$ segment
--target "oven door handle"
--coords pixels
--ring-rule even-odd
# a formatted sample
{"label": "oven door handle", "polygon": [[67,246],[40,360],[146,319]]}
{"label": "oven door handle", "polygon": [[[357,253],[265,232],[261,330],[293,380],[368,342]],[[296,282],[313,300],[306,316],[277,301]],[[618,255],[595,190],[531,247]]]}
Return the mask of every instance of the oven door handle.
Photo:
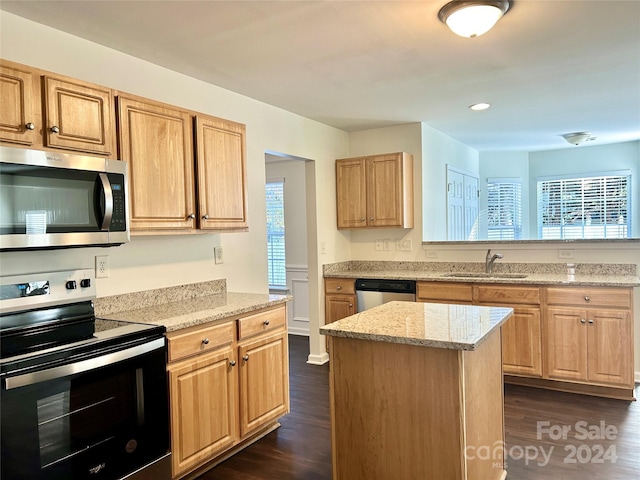
{"label": "oven door handle", "polygon": [[69,364],[7,378],[4,381],[4,389],[8,390],[31,385],[51,380],[65,377],[95,369],[139,356],[157,349],[165,347],[165,338],[160,338],[155,340],[133,347],[111,353],[93,358]]}

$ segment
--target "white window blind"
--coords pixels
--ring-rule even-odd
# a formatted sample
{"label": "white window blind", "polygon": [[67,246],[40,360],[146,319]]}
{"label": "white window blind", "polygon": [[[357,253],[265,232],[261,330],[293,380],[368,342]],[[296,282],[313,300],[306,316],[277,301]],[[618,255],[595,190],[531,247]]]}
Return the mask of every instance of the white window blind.
{"label": "white window blind", "polygon": [[266,184],[266,203],[268,254],[268,278],[270,287],[286,287],[285,246],[284,200],[284,181],[271,181]]}
{"label": "white window blind", "polygon": [[587,176],[567,178],[539,178],[537,184],[538,210],[538,239],[608,239],[629,237],[631,232],[630,197],[631,174],[627,171],[604,174],[591,174]]}
{"label": "white window blind", "polygon": [[487,178],[487,240],[516,240],[522,238],[522,186],[521,179],[517,178]]}

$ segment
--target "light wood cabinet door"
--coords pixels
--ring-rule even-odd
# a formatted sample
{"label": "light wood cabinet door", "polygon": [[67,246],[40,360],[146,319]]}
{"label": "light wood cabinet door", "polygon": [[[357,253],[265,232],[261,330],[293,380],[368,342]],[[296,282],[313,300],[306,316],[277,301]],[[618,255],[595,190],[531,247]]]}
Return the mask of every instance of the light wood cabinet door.
{"label": "light wood cabinet door", "polygon": [[335,295],[330,294],[325,296],[325,324],[331,323],[354,314],[356,313],[356,296],[354,295],[335,294]]}
{"label": "light wood cabinet door", "polygon": [[397,155],[383,155],[367,158],[366,168],[367,176],[367,222],[369,227],[398,227],[402,226],[403,217],[402,213],[403,205],[403,186],[401,157]]}
{"label": "light wood cabinet door", "polygon": [[239,346],[240,366],[239,374],[240,382],[240,431],[242,438],[269,422],[289,412],[288,351],[288,343],[286,332],[243,344]]}
{"label": "light wood cabinet door", "polygon": [[185,360],[168,366],[170,397],[172,468],[174,477],[212,458],[218,453],[231,446],[238,438],[237,361],[234,355],[234,349],[230,347],[202,355],[194,359]]}
{"label": "light wood cabinet door", "polygon": [[196,228],[193,143],[192,138],[192,122],[190,113],[173,107],[142,99],[124,96],[118,96],[118,103],[120,159],[129,162],[131,231],[187,230]]}
{"label": "light wood cabinet door", "polygon": [[197,167],[199,216],[199,225],[201,229],[247,229],[247,197],[245,125],[213,117],[198,115],[196,121]]}
{"label": "light wood cabinet door", "polygon": [[0,65],[0,141],[29,146],[42,145],[42,118],[40,110],[40,99],[38,91],[38,75],[27,68],[4,62]]}
{"label": "light wood cabinet door", "polygon": [[44,76],[43,81],[43,91],[45,111],[44,134],[44,142],[46,146],[107,156],[115,158],[115,129],[113,91],[108,88],[75,80],[50,76]]}
{"label": "light wood cabinet door", "polygon": [[337,197],[336,201],[337,211],[337,228],[361,228],[367,226],[367,188],[365,162],[364,158],[358,159],[336,160],[336,191]]}
{"label": "light wood cabinet door", "polygon": [[627,311],[605,310],[588,309],[587,316],[588,374],[588,381],[632,388],[634,382],[633,375],[632,349],[629,342],[632,337],[631,314]]}
{"label": "light wood cabinet door", "polygon": [[502,340],[503,370],[505,374],[523,375],[534,377],[542,377],[541,328],[541,317],[539,308],[515,307],[513,316],[502,325]]}
{"label": "light wood cabinet door", "polygon": [[587,346],[586,313],[585,309],[559,308],[547,308],[547,363],[548,377],[552,379],[565,380],[587,380]]}
{"label": "light wood cabinet door", "polygon": [[364,228],[387,227],[413,228],[413,157],[405,153],[387,154],[336,160],[337,228]]}

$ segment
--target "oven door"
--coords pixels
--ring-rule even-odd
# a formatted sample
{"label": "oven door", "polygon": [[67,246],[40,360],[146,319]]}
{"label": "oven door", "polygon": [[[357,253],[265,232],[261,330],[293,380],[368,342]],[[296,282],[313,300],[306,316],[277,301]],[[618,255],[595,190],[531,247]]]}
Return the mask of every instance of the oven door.
{"label": "oven door", "polygon": [[[146,478],[134,473],[168,455],[169,449],[168,405],[165,366],[166,339],[162,338],[123,350],[69,364],[5,378],[2,389],[0,435],[2,460],[0,477],[15,480],[91,479],[110,480],[124,478]],[[170,470],[159,472],[157,466],[151,468],[156,479],[170,479]]]}

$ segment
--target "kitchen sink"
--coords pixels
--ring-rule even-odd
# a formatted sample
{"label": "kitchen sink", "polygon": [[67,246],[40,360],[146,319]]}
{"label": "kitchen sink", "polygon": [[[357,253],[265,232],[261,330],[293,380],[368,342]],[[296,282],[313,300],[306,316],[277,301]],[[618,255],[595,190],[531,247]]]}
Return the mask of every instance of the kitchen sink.
{"label": "kitchen sink", "polygon": [[456,272],[452,273],[447,273],[442,275],[443,277],[458,278],[495,278],[514,279],[518,279],[525,278],[528,276],[525,274],[511,273],[485,273],[479,272],[475,273],[465,272]]}

